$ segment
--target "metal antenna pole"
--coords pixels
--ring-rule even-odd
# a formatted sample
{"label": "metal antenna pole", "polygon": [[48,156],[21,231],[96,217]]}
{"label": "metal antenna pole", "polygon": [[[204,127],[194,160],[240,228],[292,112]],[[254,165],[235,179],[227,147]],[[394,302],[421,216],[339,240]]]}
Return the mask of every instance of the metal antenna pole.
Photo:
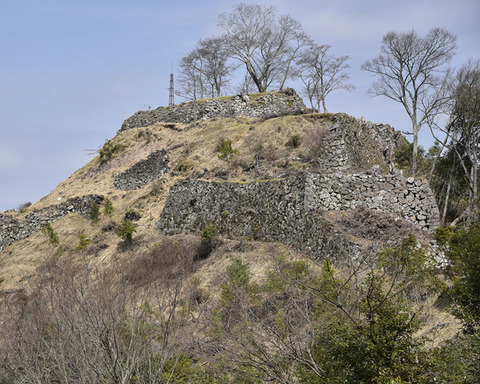
{"label": "metal antenna pole", "polygon": [[170,75],[170,80],[169,97],[169,106],[174,106],[174,76],[172,72]]}

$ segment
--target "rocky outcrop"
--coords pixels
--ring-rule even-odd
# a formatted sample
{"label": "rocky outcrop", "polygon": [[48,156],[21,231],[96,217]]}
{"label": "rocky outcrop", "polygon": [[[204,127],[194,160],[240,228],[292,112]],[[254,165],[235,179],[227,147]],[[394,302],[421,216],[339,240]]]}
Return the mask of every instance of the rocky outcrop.
{"label": "rocky outcrop", "polygon": [[249,238],[267,241],[280,241],[315,255],[321,254],[324,250],[325,242],[332,242],[336,234],[322,218],[322,212],[352,210],[362,207],[374,211],[385,213],[395,218],[407,220],[419,228],[426,230],[434,229],[439,223],[439,213],[432,194],[426,182],[418,179],[406,179],[399,175],[384,175],[374,169],[371,172],[347,175],[341,174],[331,174],[325,175],[308,173],[285,179],[246,183],[194,181],[181,181],[172,187],[159,220],[156,225],[157,229],[167,234],[187,232],[198,232],[207,224],[215,224],[220,234],[235,238]]}
{"label": "rocky outcrop", "polygon": [[163,148],[162,150],[156,151],[150,154],[146,159],[139,161],[126,171],[114,177],[114,188],[121,190],[134,190],[139,189],[159,178],[168,171],[168,156],[166,151]]}
{"label": "rocky outcrop", "polygon": [[238,116],[268,118],[273,116],[294,115],[306,113],[306,108],[302,100],[293,89],[286,89],[281,91],[250,96],[250,101],[246,101],[240,96],[218,98],[195,101],[185,103],[171,107],[160,107],[156,109],[147,111],[139,111],[124,121],[119,132],[132,128],[149,126],[158,122],[181,123],[189,123],[200,120],[204,120],[215,117],[233,117]]}
{"label": "rocky outcrop", "polygon": [[26,216],[24,220],[18,220],[12,215],[8,215],[0,214],[0,252],[9,245],[16,241],[24,239],[41,229],[43,225],[54,222],[72,212],[76,212],[85,217],[89,217],[89,213],[93,203],[99,204],[103,201],[103,197],[98,195],[87,195],[87,196],[71,198],[57,205],[50,206],[43,209],[33,211]]}

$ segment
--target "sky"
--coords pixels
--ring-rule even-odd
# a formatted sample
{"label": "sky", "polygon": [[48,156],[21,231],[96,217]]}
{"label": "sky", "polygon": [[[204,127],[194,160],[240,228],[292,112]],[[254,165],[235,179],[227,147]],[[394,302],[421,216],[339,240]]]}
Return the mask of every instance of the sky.
{"label": "sky", "polygon": [[[17,208],[24,203],[37,201],[54,189],[56,185],[87,163],[108,139],[115,136],[123,121],[138,110],[168,105],[169,75],[181,58],[193,50],[198,40],[222,34],[217,22],[220,12],[231,12],[239,1],[229,0],[186,0],[180,1],[146,0],[0,0],[0,211]],[[373,79],[369,74],[360,70],[361,64],[379,54],[382,37],[389,31],[408,32],[413,29],[423,37],[432,27],[444,27],[458,37],[458,49],[451,66],[458,68],[470,58],[480,58],[480,0],[286,0],[262,1],[253,3],[277,6],[279,15],[288,14],[302,24],[306,33],[318,43],[331,45],[331,54],[349,56],[351,82],[357,87],[353,92],[337,91],[326,98],[329,112],[343,112],[378,123],[387,123],[400,130],[410,131],[409,120],[401,105],[381,98],[370,98],[366,93]],[[427,148],[433,141],[425,128],[419,138]],[[184,101],[176,96],[175,103]]]}

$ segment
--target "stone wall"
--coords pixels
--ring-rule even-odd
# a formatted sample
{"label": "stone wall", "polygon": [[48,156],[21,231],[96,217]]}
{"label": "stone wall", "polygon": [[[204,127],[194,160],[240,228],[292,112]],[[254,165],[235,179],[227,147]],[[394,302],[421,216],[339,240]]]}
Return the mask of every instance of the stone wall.
{"label": "stone wall", "polygon": [[135,190],[141,188],[159,178],[168,171],[168,156],[166,151],[163,148],[162,150],[156,151],[150,154],[146,159],[139,161],[126,171],[114,177],[114,188],[121,190]]}
{"label": "stone wall", "polygon": [[206,224],[215,223],[219,232],[234,237],[248,237],[254,239],[259,239],[292,242],[298,235],[291,230],[292,223],[300,223],[304,210],[304,188],[303,175],[294,179],[290,179],[242,184],[227,182],[222,183],[202,181],[180,181],[171,188],[160,219],[156,225],[158,229],[168,234],[187,232],[199,232]]}
{"label": "stone wall", "polygon": [[313,163],[318,173],[343,173],[362,172],[370,169],[374,166],[378,166],[385,172],[395,173],[393,161],[393,153],[395,148],[407,142],[401,133],[388,125],[369,122],[362,118],[358,119],[343,113],[335,114],[309,114],[304,117],[315,124],[304,130],[305,156]]}
{"label": "stone wall", "polygon": [[220,183],[197,180],[179,182],[172,187],[156,228],[166,234],[198,232],[206,225],[213,223],[221,234],[235,238],[249,238],[268,241],[280,241],[315,255],[320,255],[326,242],[335,243],[338,237],[332,227],[322,217],[322,212],[352,210],[362,206],[371,210],[389,214],[393,217],[404,219],[425,230],[429,230],[438,226],[439,212],[427,183],[417,179],[405,179],[399,175],[383,175],[378,172],[373,172],[348,175],[338,174],[323,175],[306,173],[287,179],[247,183]]}
{"label": "stone wall", "polygon": [[88,195],[83,197],[77,197],[69,199],[57,205],[47,207],[43,209],[34,211],[28,214],[24,220],[18,220],[11,215],[0,214],[0,252],[9,245],[16,241],[24,239],[41,229],[43,225],[54,222],[72,212],[76,212],[85,217],[89,217],[89,213],[93,203],[99,204],[103,201],[103,197],[98,195]]}
{"label": "stone wall", "polygon": [[355,209],[362,206],[371,210],[388,214],[405,219],[423,229],[430,230],[439,226],[439,211],[435,200],[427,181],[413,178],[405,178],[399,174],[393,175],[384,175],[374,169],[369,172],[357,174],[343,175],[326,175],[310,174],[306,179],[305,186],[306,206],[309,211],[341,211]]}
{"label": "stone wall", "polygon": [[302,100],[293,89],[286,89],[278,92],[261,94],[258,96],[252,94],[251,101],[245,103],[240,96],[227,97],[188,102],[170,107],[160,107],[156,109],[147,111],[139,111],[124,121],[119,132],[132,128],[149,126],[159,122],[182,123],[189,123],[200,120],[205,120],[217,116],[228,117],[242,116],[249,117],[265,117],[302,114],[306,112],[306,108]]}
{"label": "stone wall", "polygon": [[393,164],[392,157],[394,149],[399,145],[407,142],[401,133],[388,125],[382,124],[375,124],[367,121],[362,118],[358,119],[343,113],[338,113],[331,117],[332,122],[330,126],[326,131],[323,138],[322,151],[317,161],[321,171],[326,173],[347,172],[357,172],[369,169],[375,166],[379,166],[385,171],[389,171],[393,173]]}

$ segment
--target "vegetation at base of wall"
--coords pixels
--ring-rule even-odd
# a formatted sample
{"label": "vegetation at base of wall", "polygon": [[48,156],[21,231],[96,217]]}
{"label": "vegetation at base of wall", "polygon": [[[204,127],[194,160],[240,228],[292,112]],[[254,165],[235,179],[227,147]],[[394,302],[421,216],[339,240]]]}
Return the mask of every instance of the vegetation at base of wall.
{"label": "vegetation at base of wall", "polygon": [[97,223],[99,221],[100,215],[100,209],[99,205],[95,202],[93,202],[90,209],[89,214],[89,216],[93,223]]}
{"label": "vegetation at base of wall", "polygon": [[201,237],[201,243],[196,252],[194,260],[197,261],[207,259],[216,246],[218,242],[215,241],[217,233],[217,229],[215,225],[209,223],[202,231],[200,235]]}
{"label": "vegetation at base of wall", "polygon": [[[183,239],[167,237],[140,254],[133,248],[104,274],[86,264],[72,264],[70,254],[47,262],[34,285],[39,291],[1,301],[0,317],[1,357],[0,375],[6,383],[30,382],[39,377],[45,382],[60,382],[65,378],[72,382],[116,382],[116,375],[123,375],[132,383],[171,381],[175,383],[260,383],[268,380],[279,383],[420,383],[474,383],[479,374],[476,352],[480,346],[478,268],[480,225],[476,221],[468,227],[438,230],[437,238],[450,262],[446,277],[441,275],[431,256],[420,247],[416,238],[410,235],[399,245],[391,245],[374,255],[360,255],[348,265],[336,265],[329,260],[315,261],[272,250],[273,245],[262,248],[263,272],[239,255],[229,258],[224,272],[213,278],[211,290],[207,292],[195,272],[206,262],[195,258],[199,244],[215,241],[216,231],[214,225],[206,226],[200,235]],[[463,332],[447,340],[428,340],[417,335],[426,320],[422,309],[430,298],[440,294],[450,305],[453,312],[463,324]],[[34,362],[40,358],[50,366],[47,372]],[[437,280],[447,281],[449,288]]]}
{"label": "vegetation at base of wall", "polygon": [[414,314],[398,295],[400,287],[389,290],[383,289],[391,279],[373,270],[363,276],[363,268],[349,271],[345,279],[329,262],[324,262],[319,273],[305,262],[289,261],[281,257],[268,275],[268,279],[264,285],[252,284],[248,266],[239,259],[234,260],[227,270],[227,281],[222,285],[220,319],[216,326],[216,334],[226,348],[225,357],[235,368],[249,366],[257,369],[257,375],[263,372],[263,379],[269,377],[278,382],[299,382],[308,383],[324,382],[335,383],[354,382],[358,383],[389,382],[398,378],[407,382],[417,377],[423,368],[417,360],[422,351],[422,341],[413,337],[419,326]]}
{"label": "vegetation at base of wall", "polygon": [[211,243],[215,237],[217,232],[217,229],[215,225],[211,224],[209,224],[202,230],[201,235],[202,241],[209,243]]}
{"label": "vegetation at base of wall", "polygon": [[50,223],[46,223],[48,224],[43,225],[41,229],[43,233],[47,236],[50,244],[55,246],[59,246],[60,244],[59,236],[58,235]]}

